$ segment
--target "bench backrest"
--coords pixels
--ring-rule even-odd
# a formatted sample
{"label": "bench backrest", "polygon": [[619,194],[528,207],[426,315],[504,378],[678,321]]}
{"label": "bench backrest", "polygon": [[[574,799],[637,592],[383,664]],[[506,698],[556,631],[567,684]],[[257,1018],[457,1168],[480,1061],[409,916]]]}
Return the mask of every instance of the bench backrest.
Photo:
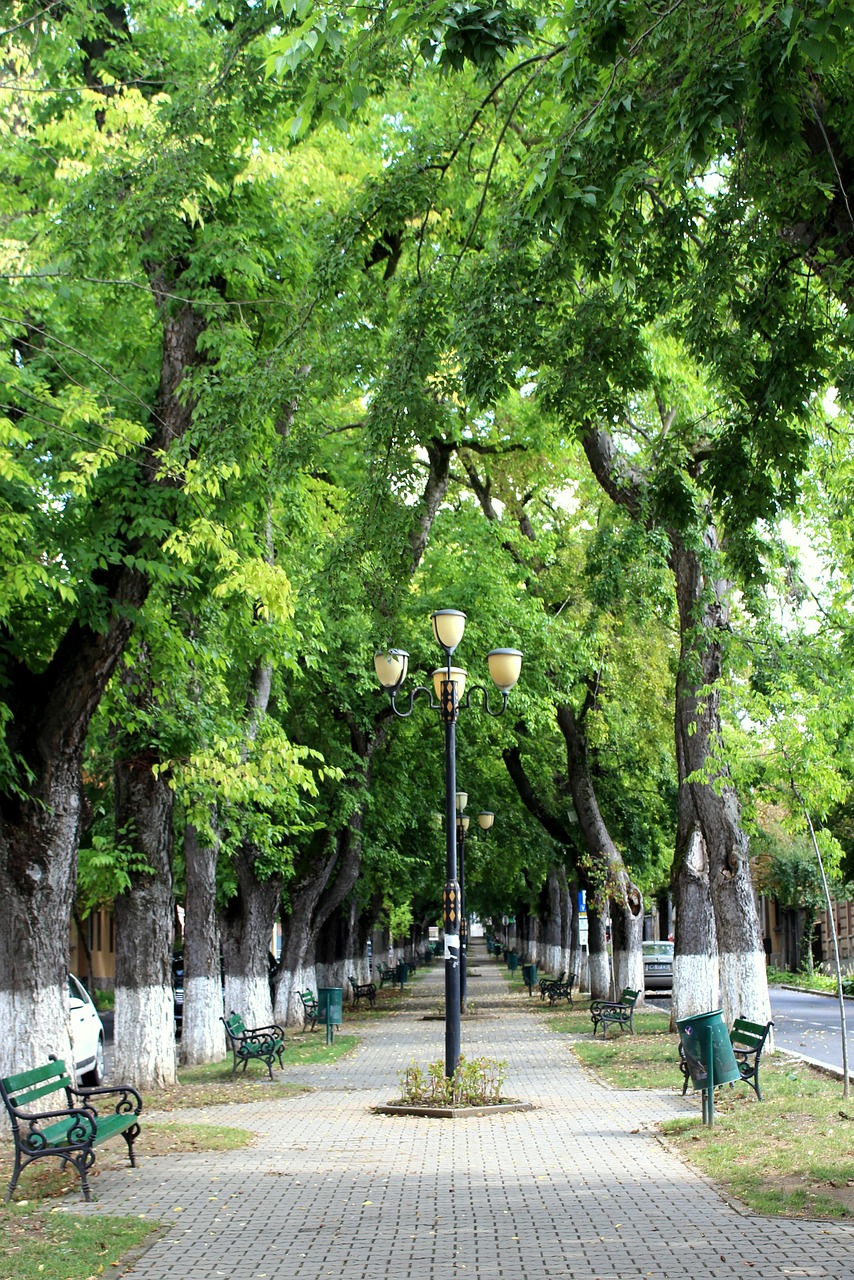
{"label": "bench backrest", "polygon": [[734,1022],[730,1034],[731,1043],[736,1047],[750,1051],[758,1051],[762,1048],[772,1026],[773,1022],[765,1024],[760,1024],[738,1017]]}
{"label": "bench backrest", "polygon": [[221,1018],[225,1026],[228,1035],[235,1039],[239,1039],[246,1035],[246,1029],[244,1021],[236,1012],[232,1011],[228,1018]]}
{"label": "bench backrest", "polygon": [[69,1075],[64,1061],[57,1059],[27,1071],[11,1075],[0,1080],[0,1092],[10,1114],[14,1117],[15,1113],[42,1098],[73,1087],[73,1082]]}
{"label": "bench backrest", "polygon": [[634,990],[629,988],[624,988],[620,996],[618,1003],[633,1005],[637,1000],[640,994],[638,990]]}

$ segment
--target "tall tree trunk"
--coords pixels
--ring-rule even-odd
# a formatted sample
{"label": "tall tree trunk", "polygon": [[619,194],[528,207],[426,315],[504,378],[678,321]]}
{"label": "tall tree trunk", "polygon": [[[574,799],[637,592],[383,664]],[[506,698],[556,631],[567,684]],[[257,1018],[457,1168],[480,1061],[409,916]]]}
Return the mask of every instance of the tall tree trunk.
{"label": "tall tree trunk", "polygon": [[[702,532],[703,547],[687,546],[677,529],[666,527],[680,623],[680,661],[675,700],[675,738],[680,789],[673,883],[677,911],[672,1012],[676,1018],[717,1006],[717,989],[728,1022],[741,1015],[761,1023],[771,1019],[764,951],[750,878],[747,839],[741,828],[738,800],[725,768],[714,763],[721,736],[717,685],[723,670],[722,641],[728,621],[729,585],[714,578],[718,549],[716,530],[710,522]],[[581,439],[592,470],[603,489],[637,520],[646,519],[648,484],[630,459],[618,455],[611,435],[589,425]],[[713,770],[716,776],[710,781],[693,781],[691,776]]]}
{"label": "tall tree trunk", "polygon": [[[48,665],[36,674],[8,653],[4,665],[4,699],[11,715],[5,731],[9,752],[22,768],[19,788],[0,794],[0,1019],[8,1034],[0,1039],[0,1074],[32,1067],[59,1049],[70,1057],[66,977],[72,905],[76,881],[78,845],[83,824],[82,757],[88,727],[132,633],[134,612],[144,604],[151,583],[134,561],[131,569],[123,558],[117,565],[92,571],[91,587],[111,605],[106,627],[96,629],[75,620],[62,636]],[[159,467],[151,461],[182,435],[192,416],[193,400],[179,392],[185,370],[197,360],[197,337],[203,326],[188,306],[173,308],[174,281],[163,281],[155,299],[162,312],[164,335],[161,374],[152,434],[136,465],[137,495],[161,483]],[[126,512],[117,512],[116,546],[130,557],[139,549],[124,538]]]}
{"label": "tall tree trunk", "polygon": [[584,990],[589,988],[589,975],[583,963],[580,939],[580,923],[578,899],[579,895],[579,885],[575,870],[569,878],[566,867],[562,864],[558,869],[558,879],[562,901],[561,943],[562,959],[561,970],[570,976],[574,974]]}
{"label": "tall tree trunk", "polygon": [[544,935],[542,960],[544,971],[556,976],[560,975],[565,967],[562,942],[563,934],[563,911],[564,903],[558,869],[555,865],[550,865],[542,896],[545,928]]}
{"label": "tall tree trunk", "polygon": [[605,910],[608,905],[605,900],[588,891],[587,901],[589,984],[591,999],[612,999],[611,969],[608,954]]}
{"label": "tall tree trunk", "polygon": [[[718,686],[723,668],[722,640],[729,613],[729,584],[709,578],[703,564],[715,564],[717,549],[715,530],[707,528],[704,559],[672,532],[670,563],[674,574],[680,622],[681,647],[675,710],[676,748],[680,782],[674,887],[677,906],[677,945],[674,960],[674,1018],[718,1007],[714,943],[716,938],[721,1006],[728,1025],[739,1015],[764,1024],[771,1018],[764,949],[752,886],[748,856],[748,841],[741,827],[738,800],[725,766],[717,762],[721,735]],[[705,774],[707,780],[693,780],[694,774]]]}
{"label": "tall tree trunk", "polygon": [[[10,756],[21,763],[18,790],[0,793],[0,1019],[8,1032],[0,1039],[0,1074],[31,1068],[57,1051],[71,1061],[66,974],[79,841],[86,815],[82,784],[82,753],[91,718],[128,640],[132,626],[127,611],[116,609],[105,632],[94,632],[76,623],[68,629],[47,667],[40,673],[30,672],[23,664],[6,661],[3,697],[12,715],[5,732]],[[126,603],[129,610],[143,602],[148,587],[140,573],[125,570],[100,573],[101,589]]]}
{"label": "tall tree trunk", "polygon": [[174,1085],[176,1078],[174,1006],[171,972],[174,908],[172,889],[173,828],[172,823],[173,793],[162,774],[155,774],[156,754],[150,753],[116,759],[114,773],[117,840],[130,846],[135,864],[145,866],[146,870],[131,870],[131,887],[115,899],[116,951],[115,1074],[139,1088],[164,1088]]}
{"label": "tall tree trunk", "polygon": [[218,847],[214,841],[201,842],[196,827],[187,823],[184,833],[184,852],[186,872],[186,889],[184,939],[184,999],[180,1057],[181,1064],[191,1065],[217,1061],[222,1058],[226,1048],[223,1024],[220,1019],[223,1012],[223,996],[220,957],[220,932],[216,909],[216,874]]}
{"label": "tall tree trunk", "polygon": [[318,936],[329,918],[335,913],[356,882],[361,864],[361,833],[365,801],[351,816],[348,824],[336,833],[320,856],[310,860],[289,889],[289,909],[283,920],[283,948],[276,989],[275,1006],[277,1019],[291,1025],[300,1021],[301,1011],[296,1008],[299,990],[306,985],[314,985],[316,978],[315,955]]}
{"label": "tall tree trunk", "polygon": [[[594,887],[598,906],[603,905],[605,897],[610,902],[614,984],[617,995],[626,987],[640,991],[642,1000],[644,988],[643,960],[641,946],[643,922],[643,899],[610,835],[599,808],[593,781],[586,735],[569,703],[557,707],[557,719],[567,748],[567,779],[590,862],[588,876]],[[591,966],[591,994],[600,999],[593,989],[593,975]]]}
{"label": "tall tree trunk", "polygon": [[276,873],[263,880],[257,873],[257,851],[247,844],[238,853],[235,859],[238,887],[237,893],[227,904],[220,917],[220,923],[224,972],[224,1005],[227,1012],[236,1011],[248,1026],[269,1025],[273,1020],[269,972],[269,958],[273,928],[279,912],[282,888],[282,877]]}
{"label": "tall tree trunk", "polygon": [[350,732],[351,746],[362,763],[361,773],[354,773],[344,785],[360,794],[345,825],[317,852],[309,855],[289,886],[289,909],[283,920],[283,948],[276,989],[275,1006],[277,1019],[291,1025],[300,1022],[302,1015],[298,992],[306,985],[313,985],[316,941],[321,928],[342,903],[356,883],[361,865],[363,819],[372,773],[374,753],[385,740],[389,717],[385,710],[369,731],[362,730],[351,716],[345,715]]}

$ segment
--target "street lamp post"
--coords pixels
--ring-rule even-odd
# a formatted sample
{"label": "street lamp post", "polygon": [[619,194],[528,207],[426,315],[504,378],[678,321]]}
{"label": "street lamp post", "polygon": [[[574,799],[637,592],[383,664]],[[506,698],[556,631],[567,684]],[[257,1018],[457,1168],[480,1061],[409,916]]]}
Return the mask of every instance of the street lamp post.
{"label": "street lamp post", "polygon": [[468,930],[466,906],[465,859],[465,842],[471,818],[463,812],[469,799],[467,793],[457,791],[455,796],[456,808],[456,830],[458,857],[458,877],[460,888],[460,962],[459,977],[461,1010],[465,1010],[467,985],[467,950]]}
{"label": "street lamp post", "polygon": [[445,609],[431,614],[434,636],[445,655],[445,665],[433,672],[433,688],[418,686],[410,692],[408,702],[401,709],[396,700],[407,674],[409,654],[403,650],[393,649],[375,655],[374,664],[379,682],[389,695],[393,711],[403,719],[412,714],[416,697],[425,693],[432,709],[439,711],[445,730],[444,772],[445,782],[446,879],[443,895],[443,919],[445,946],[445,1068],[447,1077],[452,1077],[459,1062],[461,1007],[460,971],[460,944],[462,913],[461,891],[457,876],[456,783],[456,722],[460,708],[469,708],[473,693],[481,694],[483,709],[491,716],[501,716],[506,709],[509,692],[520,676],[522,653],[514,649],[495,649],[487,655],[490,676],[503,697],[501,707],[495,711],[490,705],[487,690],[482,686],[473,686],[466,692],[466,670],[451,665],[451,659],[463,636],[467,616],[460,611]]}
{"label": "street lamp post", "polygon": [[[465,868],[465,845],[471,818],[464,813],[468,800],[468,793],[456,792],[456,810],[458,861],[458,875],[460,887],[460,992],[461,1008],[465,1010],[467,995],[467,963],[468,919]],[[482,810],[477,819],[485,838],[494,822],[494,813]]]}

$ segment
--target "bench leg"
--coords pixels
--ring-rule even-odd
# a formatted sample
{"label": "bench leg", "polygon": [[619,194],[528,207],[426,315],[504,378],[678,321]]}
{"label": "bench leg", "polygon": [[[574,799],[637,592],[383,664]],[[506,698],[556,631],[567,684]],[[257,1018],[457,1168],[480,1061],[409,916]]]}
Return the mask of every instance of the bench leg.
{"label": "bench leg", "polygon": [[16,1148],[12,1176],[5,1197],[5,1202],[9,1201],[12,1195],[18,1180],[21,1169],[20,1152]]}
{"label": "bench leg", "polygon": [[140,1124],[136,1124],[129,1129],[125,1131],[122,1135],[127,1144],[130,1163],[132,1167],[136,1168],[136,1162],[134,1148],[134,1143],[136,1138],[140,1132]]}

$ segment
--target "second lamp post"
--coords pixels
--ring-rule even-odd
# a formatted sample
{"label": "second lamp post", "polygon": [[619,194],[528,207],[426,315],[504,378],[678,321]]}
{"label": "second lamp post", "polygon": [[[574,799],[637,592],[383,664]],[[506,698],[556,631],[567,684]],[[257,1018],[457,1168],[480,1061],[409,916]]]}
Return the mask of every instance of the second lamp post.
{"label": "second lamp post", "polygon": [[490,676],[502,696],[502,706],[495,711],[490,707],[487,691],[483,686],[474,686],[466,693],[466,670],[451,665],[451,659],[464,634],[466,616],[462,611],[445,609],[431,614],[434,636],[445,655],[445,665],[433,672],[433,689],[418,685],[410,694],[402,709],[396,700],[407,674],[409,654],[396,648],[376,655],[374,661],[379,682],[389,695],[394,713],[404,718],[412,714],[415,698],[420,694],[426,694],[433,709],[438,711],[445,728],[445,794],[446,880],[443,895],[444,956],[445,964],[445,1070],[448,1077],[453,1076],[459,1061],[461,1000],[460,981],[460,943],[462,924],[461,890],[457,875],[456,786],[455,731],[459,708],[471,706],[472,693],[481,693],[484,711],[493,716],[501,716],[506,709],[508,694],[520,676],[522,653],[514,649],[495,649],[487,655]]}
{"label": "second lamp post", "polygon": [[[460,991],[461,1009],[465,1008],[467,996],[467,961],[468,921],[465,872],[465,845],[470,819],[464,812],[468,801],[468,793],[456,792],[456,815],[458,858],[458,876],[460,888]],[[480,811],[477,820],[485,836],[494,823],[494,813],[490,811]]]}

